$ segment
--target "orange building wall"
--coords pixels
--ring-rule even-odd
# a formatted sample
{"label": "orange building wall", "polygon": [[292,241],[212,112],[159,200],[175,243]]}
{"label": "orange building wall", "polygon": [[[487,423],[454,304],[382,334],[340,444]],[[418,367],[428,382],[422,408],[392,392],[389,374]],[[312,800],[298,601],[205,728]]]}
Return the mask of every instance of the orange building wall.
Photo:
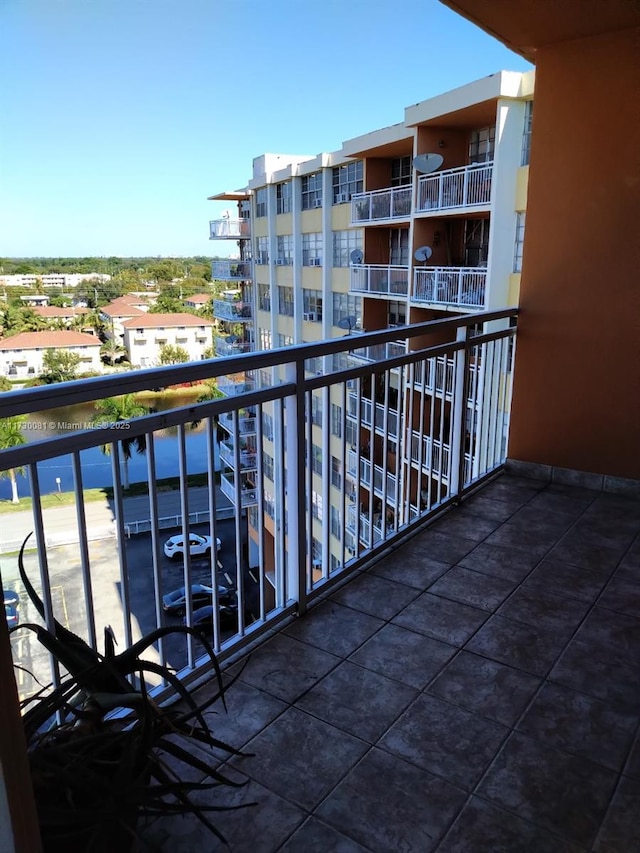
{"label": "orange building wall", "polygon": [[640,29],[561,44],[537,51],[533,128],[518,335],[509,458],[616,476],[640,478]]}

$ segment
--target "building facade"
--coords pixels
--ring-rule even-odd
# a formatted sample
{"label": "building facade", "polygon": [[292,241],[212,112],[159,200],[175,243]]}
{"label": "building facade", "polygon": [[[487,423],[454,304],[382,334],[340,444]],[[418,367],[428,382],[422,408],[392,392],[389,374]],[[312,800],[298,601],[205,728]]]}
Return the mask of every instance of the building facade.
{"label": "building facade", "polygon": [[43,357],[48,350],[63,350],[80,356],[79,372],[101,371],[100,350],[101,343],[95,336],[73,331],[61,330],[59,331],[25,332],[3,339],[0,343],[0,363],[2,374],[11,378],[28,378],[37,376],[43,372]]}
{"label": "building facade", "polygon": [[197,361],[205,358],[212,345],[212,322],[191,314],[181,313],[166,314],[162,313],[150,314],[142,313],[123,322],[123,343],[127,351],[131,365],[139,367],[152,367],[160,364],[164,347],[180,348],[186,352],[190,361]]}
{"label": "building facade", "polygon": [[[213,201],[237,202],[239,214],[210,222],[212,240],[236,239],[240,259],[213,262],[212,277],[235,283],[227,301],[214,308],[214,315],[240,322],[233,304],[241,304],[252,332],[241,337],[241,346],[264,350],[518,304],[524,233],[534,73],[501,72],[407,108],[402,122],[344,142],[341,150],[316,156],[267,154],[255,158],[246,190],[210,196]],[[453,361],[445,359],[427,376],[401,376],[399,370],[377,388],[351,384],[345,399],[313,399],[312,434],[306,463],[311,469],[312,553],[319,564],[337,564],[339,532],[345,527],[352,538],[382,537],[386,525],[401,526],[434,488],[444,497],[448,488],[452,400],[446,396],[453,383]],[[272,536],[285,522],[286,508],[274,497],[282,493],[278,467],[270,464],[280,439],[263,423],[261,453],[265,461],[264,520],[257,517],[255,418],[246,412],[242,462],[229,447],[226,494],[233,499],[237,477],[242,480],[242,505],[248,509],[250,542],[256,545],[258,528]],[[319,457],[313,431],[330,431],[337,450],[328,460]],[[229,377],[229,389],[279,380],[277,376],[236,376]],[[339,465],[338,445],[345,431],[352,449],[346,466]],[[338,499],[343,479],[347,479],[350,502],[345,518]],[[363,363],[394,354],[389,343],[383,352],[361,351]],[[309,369],[324,373],[347,365],[311,364]],[[440,438],[425,440],[425,424],[429,424]],[[412,343],[417,348],[438,343],[432,339]],[[478,386],[482,385],[482,365],[477,364]],[[466,465],[478,463],[470,449]],[[476,446],[475,436],[468,435],[468,447]]]}

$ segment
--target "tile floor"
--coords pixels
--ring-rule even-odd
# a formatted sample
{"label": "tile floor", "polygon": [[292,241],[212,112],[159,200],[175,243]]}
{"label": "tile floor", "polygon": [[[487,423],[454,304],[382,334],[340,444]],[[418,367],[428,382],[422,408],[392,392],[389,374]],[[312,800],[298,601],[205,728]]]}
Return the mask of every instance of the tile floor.
{"label": "tile floor", "polygon": [[[228,696],[229,713],[210,717],[215,734],[254,756],[231,760],[226,770],[236,778],[249,778],[245,787],[216,791],[217,802],[258,805],[214,815],[230,846],[217,842],[192,817],[164,819],[148,827],[147,840],[158,850],[182,853],[229,849],[235,853],[336,853],[415,851],[422,853],[632,853],[640,848],[640,501],[505,475],[328,598],[256,651]],[[202,803],[210,802],[210,792],[200,793]]]}

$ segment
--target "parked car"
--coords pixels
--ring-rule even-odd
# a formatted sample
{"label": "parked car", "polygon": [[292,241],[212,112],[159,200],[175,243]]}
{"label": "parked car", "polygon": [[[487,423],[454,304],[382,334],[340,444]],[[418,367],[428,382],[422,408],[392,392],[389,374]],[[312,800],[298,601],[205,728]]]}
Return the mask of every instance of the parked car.
{"label": "parked car", "polygon": [[[213,622],[214,610],[213,605],[210,604],[193,611],[192,627],[200,629],[205,634],[213,634]],[[218,607],[220,619],[220,624],[222,628],[233,626],[237,628],[237,621],[238,607],[236,594],[234,593],[227,603],[220,602]],[[245,625],[250,624],[255,620],[250,610],[245,609]],[[186,625],[186,618],[184,621]]]}
{"label": "parked car", "polygon": [[17,607],[19,603],[19,595],[15,591],[4,589],[3,592],[4,604],[9,605],[13,607]]}
{"label": "parked car", "polygon": [[[191,532],[188,537],[190,556],[211,556],[212,547],[212,540],[210,536],[202,536]],[[169,538],[164,545],[164,554],[171,559],[183,558],[185,548],[184,543],[184,537],[181,533]],[[216,552],[220,551],[222,545],[221,541],[218,537],[216,540]]]}
{"label": "parked car", "polygon": [[[186,610],[186,588],[183,586],[163,596],[163,608],[166,613],[177,615],[183,615]],[[194,611],[199,608],[212,602],[213,594],[213,587],[198,583],[191,586],[192,600]],[[224,586],[218,585],[218,602],[226,604],[233,598],[233,591]]]}
{"label": "parked car", "polygon": [[5,611],[5,616],[8,628],[12,628],[18,625],[19,620],[17,607],[13,605],[5,603],[4,607]]}

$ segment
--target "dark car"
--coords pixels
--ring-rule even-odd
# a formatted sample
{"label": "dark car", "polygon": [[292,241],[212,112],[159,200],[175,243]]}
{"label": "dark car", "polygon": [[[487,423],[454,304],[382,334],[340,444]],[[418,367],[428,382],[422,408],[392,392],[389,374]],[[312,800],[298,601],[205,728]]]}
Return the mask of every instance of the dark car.
{"label": "dark car", "polygon": [[[186,591],[184,586],[183,586],[163,596],[163,608],[165,612],[179,616],[184,614],[186,610]],[[194,610],[208,604],[211,604],[213,596],[213,587],[198,583],[191,586],[192,600]],[[227,587],[220,585],[218,588],[218,602],[226,604],[231,600],[233,593]]]}
{"label": "dark car", "polygon": [[[212,605],[206,605],[193,612],[192,627],[196,628],[207,634],[213,633],[213,623],[214,609]],[[238,611],[237,598],[234,594],[232,599],[225,603],[219,603],[220,627],[224,629],[230,627],[237,628],[237,617]],[[245,624],[251,624],[254,620],[253,614],[247,609],[245,609]],[[186,625],[186,618],[184,621]]]}
{"label": "dark car", "polygon": [[5,616],[8,628],[10,629],[18,625],[19,620],[17,608],[13,605],[5,603],[4,607],[5,609]]}

